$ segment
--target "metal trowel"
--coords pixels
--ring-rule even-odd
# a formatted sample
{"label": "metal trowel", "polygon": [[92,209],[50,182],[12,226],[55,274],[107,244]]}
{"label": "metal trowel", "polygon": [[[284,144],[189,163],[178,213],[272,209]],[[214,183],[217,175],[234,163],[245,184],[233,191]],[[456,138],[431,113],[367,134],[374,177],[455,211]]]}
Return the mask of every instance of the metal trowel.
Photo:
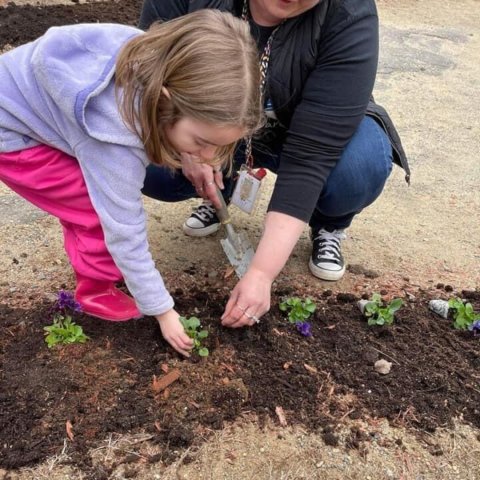
{"label": "metal trowel", "polygon": [[239,278],[243,277],[247,271],[252,261],[255,252],[245,231],[236,232],[232,225],[228,210],[224,199],[220,190],[216,184],[217,195],[221,203],[221,208],[215,210],[221,222],[221,224],[225,226],[227,234],[226,238],[220,241],[224,251],[231,264],[234,268],[236,273]]}

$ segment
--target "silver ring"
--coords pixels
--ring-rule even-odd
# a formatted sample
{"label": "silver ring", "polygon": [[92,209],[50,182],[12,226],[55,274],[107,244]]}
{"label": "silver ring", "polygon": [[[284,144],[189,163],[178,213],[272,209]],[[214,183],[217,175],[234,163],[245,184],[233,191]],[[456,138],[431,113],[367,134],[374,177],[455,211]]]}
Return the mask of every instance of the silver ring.
{"label": "silver ring", "polygon": [[250,315],[248,312],[244,311],[244,315],[249,319],[252,319],[256,322],[254,323],[259,323],[260,321],[260,320],[257,316],[253,315]]}
{"label": "silver ring", "polygon": [[209,181],[208,183],[207,181],[205,185],[210,186],[208,185],[213,185],[214,183],[214,181]]}

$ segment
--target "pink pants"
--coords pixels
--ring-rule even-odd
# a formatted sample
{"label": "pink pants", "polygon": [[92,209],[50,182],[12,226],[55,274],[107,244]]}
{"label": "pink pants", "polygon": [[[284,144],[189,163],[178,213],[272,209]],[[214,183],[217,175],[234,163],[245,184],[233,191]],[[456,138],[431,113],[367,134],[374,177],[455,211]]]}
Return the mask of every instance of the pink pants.
{"label": "pink pants", "polygon": [[65,250],[75,272],[96,280],[117,281],[123,278],[107,249],[102,228],[97,214],[92,205],[80,167],[76,159],[52,147],[42,145],[20,151],[9,153],[0,153],[0,178],[7,186],[33,204],[58,218],[63,227]]}

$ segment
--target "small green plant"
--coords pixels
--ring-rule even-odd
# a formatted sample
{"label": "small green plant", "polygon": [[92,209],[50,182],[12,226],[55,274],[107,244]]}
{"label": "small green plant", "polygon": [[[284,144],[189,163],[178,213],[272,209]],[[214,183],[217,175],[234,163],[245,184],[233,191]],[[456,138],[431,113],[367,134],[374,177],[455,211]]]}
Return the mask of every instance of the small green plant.
{"label": "small green plant", "polygon": [[368,326],[377,325],[392,324],[394,320],[394,314],[403,305],[403,300],[399,298],[394,299],[389,305],[385,305],[382,301],[380,294],[372,294],[372,300],[366,304],[364,314],[368,319]]}
{"label": "small green plant", "polygon": [[200,321],[197,317],[192,317],[188,319],[185,317],[180,317],[180,321],[184,329],[186,334],[193,339],[194,343],[192,350],[198,352],[199,356],[204,357],[209,356],[209,350],[205,347],[201,347],[201,340],[206,338],[209,335],[207,330],[196,331],[200,326]]}
{"label": "small green plant", "polygon": [[288,311],[288,318],[290,323],[295,324],[298,331],[304,336],[311,337],[312,335],[310,331],[310,324],[306,321],[316,309],[316,303],[309,298],[304,301],[297,297],[291,297],[280,303],[279,306],[280,310],[284,311]]}
{"label": "small green plant", "polygon": [[453,310],[454,326],[457,329],[467,329],[478,321],[480,321],[480,314],[475,314],[472,304],[468,302],[464,303],[461,299],[453,299],[453,298],[448,301],[449,308]]}
{"label": "small green plant", "polygon": [[316,303],[309,298],[308,298],[303,302],[300,298],[296,297],[292,297],[287,299],[279,304],[280,310],[284,311],[288,311],[288,318],[290,323],[294,324],[297,322],[305,322],[316,309]]}
{"label": "small green plant", "polygon": [[81,326],[77,325],[72,321],[71,312],[81,312],[81,305],[75,301],[72,293],[63,290],[59,292],[59,296],[57,301],[50,311],[53,324],[43,328],[48,333],[45,338],[48,348],[52,348],[53,346],[59,344],[84,343],[90,338],[84,334]]}

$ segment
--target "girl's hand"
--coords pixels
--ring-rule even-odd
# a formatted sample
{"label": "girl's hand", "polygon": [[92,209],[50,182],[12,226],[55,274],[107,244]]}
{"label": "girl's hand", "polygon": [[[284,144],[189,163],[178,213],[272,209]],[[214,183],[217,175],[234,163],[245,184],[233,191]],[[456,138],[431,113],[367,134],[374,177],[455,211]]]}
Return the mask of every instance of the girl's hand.
{"label": "girl's hand", "polygon": [[220,189],[224,188],[222,171],[214,170],[211,166],[200,163],[198,157],[183,153],[181,156],[182,171],[184,175],[194,186],[198,195],[206,200],[210,200],[216,208],[221,208],[221,205],[217,197],[216,189],[214,182],[218,185]]}
{"label": "girl's hand", "polygon": [[175,350],[186,357],[190,356],[188,352],[193,348],[193,340],[186,334],[182,325],[179,319],[180,316],[173,308],[163,314],[155,316],[158,321],[164,338]]}
{"label": "girl's hand", "polygon": [[250,268],[233,290],[222,317],[222,325],[233,328],[238,328],[246,325],[253,326],[270,308],[272,279],[267,276],[264,272]]}

